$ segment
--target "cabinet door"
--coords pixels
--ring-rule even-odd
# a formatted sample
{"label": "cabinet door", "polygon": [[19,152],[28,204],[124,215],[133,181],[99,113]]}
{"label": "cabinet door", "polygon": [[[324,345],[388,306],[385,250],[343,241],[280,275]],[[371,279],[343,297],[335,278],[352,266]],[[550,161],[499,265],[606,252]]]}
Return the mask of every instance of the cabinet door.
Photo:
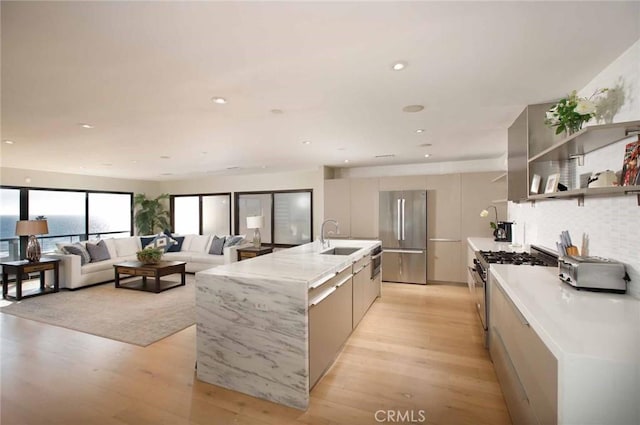
{"label": "cabinet door", "polygon": [[379,182],[377,178],[355,178],[350,180],[350,220],[351,224],[350,233],[352,238],[374,239],[378,237],[379,196]]}
{"label": "cabinet door", "polygon": [[463,243],[459,241],[430,241],[427,246],[427,277],[428,281],[461,282],[467,282],[465,269],[460,266],[462,253],[462,247]]}
{"label": "cabinet door", "polygon": [[426,176],[422,175],[417,176],[403,176],[385,177],[381,177],[379,181],[379,190],[382,191],[416,190],[426,190]]}
{"label": "cabinet door", "polygon": [[349,336],[353,328],[352,323],[352,279],[349,279],[317,304],[309,307],[308,319],[309,333],[309,388],[313,387],[323,374],[331,365],[338,354],[342,346]]}
{"label": "cabinet door", "polygon": [[[351,224],[350,209],[350,183],[348,179],[324,180],[324,219],[334,219],[338,221],[340,228],[340,233],[335,235],[331,235],[331,237],[337,237],[346,238],[350,237],[351,233],[350,222]],[[335,229],[331,228],[329,230],[333,231]]]}
{"label": "cabinet door", "polygon": [[446,239],[461,240],[461,181],[460,174],[447,174],[445,175],[432,175],[426,176],[427,184],[427,235],[429,239]]}
{"label": "cabinet door", "polygon": [[357,326],[364,315],[368,306],[367,304],[367,293],[369,280],[369,276],[366,275],[365,269],[360,270],[358,273],[354,274],[353,281],[353,329]]}

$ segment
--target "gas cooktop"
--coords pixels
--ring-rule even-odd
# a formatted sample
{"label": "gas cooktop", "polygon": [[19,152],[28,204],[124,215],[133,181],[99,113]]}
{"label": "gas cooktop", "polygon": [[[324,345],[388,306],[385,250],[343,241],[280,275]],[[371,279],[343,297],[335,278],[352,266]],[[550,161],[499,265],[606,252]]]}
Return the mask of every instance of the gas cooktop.
{"label": "gas cooktop", "polygon": [[481,258],[488,263],[522,265],[547,265],[547,263],[536,256],[530,254],[525,252],[488,251],[480,251]]}

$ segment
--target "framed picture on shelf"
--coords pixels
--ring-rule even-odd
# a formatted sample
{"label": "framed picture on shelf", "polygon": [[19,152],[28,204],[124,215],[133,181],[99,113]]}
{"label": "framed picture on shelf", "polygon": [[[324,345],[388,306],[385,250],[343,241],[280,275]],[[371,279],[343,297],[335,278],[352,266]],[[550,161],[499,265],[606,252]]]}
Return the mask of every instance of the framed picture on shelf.
{"label": "framed picture on shelf", "polygon": [[637,141],[629,143],[626,145],[622,168],[620,186],[626,186],[639,185],[640,183],[639,163],[640,157],[640,134]]}
{"label": "framed picture on shelf", "polygon": [[557,174],[551,174],[547,179],[544,192],[545,194],[550,193],[554,193],[557,191],[559,179],[559,173],[555,173]]}
{"label": "framed picture on shelf", "polygon": [[539,192],[541,177],[540,175],[534,174],[532,180],[531,184],[530,191],[533,194],[538,194]]}

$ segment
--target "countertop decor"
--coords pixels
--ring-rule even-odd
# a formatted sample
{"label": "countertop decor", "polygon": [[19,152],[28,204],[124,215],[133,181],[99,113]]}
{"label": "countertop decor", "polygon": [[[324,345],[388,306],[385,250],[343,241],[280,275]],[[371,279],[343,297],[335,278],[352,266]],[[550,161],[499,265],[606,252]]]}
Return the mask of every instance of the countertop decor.
{"label": "countertop decor", "polygon": [[608,91],[608,88],[597,89],[589,98],[579,97],[574,89],[567,97],[562,99],[550,109],[546,113],[545,124],[551,127],[556,127],[555,134],[560,134],[564,132],[571,134],[580,130],[585,122],[589,121],[596,114],[596,97]]}

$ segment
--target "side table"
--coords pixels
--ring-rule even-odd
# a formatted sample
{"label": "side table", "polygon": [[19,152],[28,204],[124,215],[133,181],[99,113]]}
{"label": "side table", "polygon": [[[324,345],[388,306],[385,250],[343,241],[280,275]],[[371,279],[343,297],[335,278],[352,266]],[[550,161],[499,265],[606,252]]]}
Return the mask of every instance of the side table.
{"label": "side table", "polygon": [[[10,299],[18,301],[22,299],[59,291],[59,259],[46,258],[44,257],[37,262],[30,262],[26,260],[6,262],[1,262],[2,270],[2,290],[3,298]],[[40,276],[40,287],[23,291],[22,284],[22,275],[34,272],[39,272]],[[15,296],[8,294],[9,274],[16,274],[16,285]],[[47,288],[45,284],[45,271],[53,270],[54,277],[53,288]]]}
{"label": "side table", "polygon": [[268,254],[273,252],[273,248],[266,246],[262,246],[258,248],[253,247],[237,248],[238,261],[240,261],[262,255]]}

